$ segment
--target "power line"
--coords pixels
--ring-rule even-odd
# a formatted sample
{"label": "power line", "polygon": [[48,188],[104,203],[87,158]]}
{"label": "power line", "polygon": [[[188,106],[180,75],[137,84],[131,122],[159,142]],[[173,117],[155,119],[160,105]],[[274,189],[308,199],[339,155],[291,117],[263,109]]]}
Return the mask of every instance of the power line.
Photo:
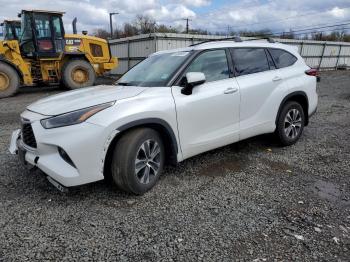
{"label": "power line", "polygon": [[304,32],[294,33],[295,31],[286,32],[282,32],[282,34],[277,35],[277,33],[265,34],[256,35],[256,34],[249,36],[246,37],[258,37],[262,36],[267,37],[265,36],[275,37],[279,37],[283,36],[283,33],[288,34],[292,34],[295,36],[299,35],[303,35],[315,33],[319,33],[332,32],[337,31],[346,30],[350,29],[350,27],[341,27],[339,28],[335,28],[322,30],[318,29],[309,30],[308,32]]}
{"label": "power line", "polygon": [[299,30],[291,30],[287,32],[286,31],[282,32],[276,32],[272,34],[276,34],[291,33],[306,31],[321,29],[327,28],[336,27],[347,25],[349,25],[350,23],[349,21],[348,23],[336,24],[331,25],[327,26],[317,27],[310,28],[306,28]]}
{"label": "power line", "polygon": [[[324,10],[326,11],[317,12],[319,11],[310,12],[297,15],[283,18],[279,19],[273,19],[265,20],[258,22],[248,24],[244,24],[233,26],[230,27],[238,28],[250,26],[254,25],[258,25],[262,24],[275,22],[298,18],[302,17],[309,16],[319,15],[323,13],[329,12],[329,10]],[[343,10],[345,9],[349,9],[350,7],[344,7]],[[206,14],[214,14],[215,12],[216,11],[209,13]],[[246,7],[238,7],[241,8],[248,8]],[[204,16],[203,14],[200,16]]]}
{"label": "power line", "polygon": [[314,30],[316,31],[305,32],[293,34],[294,36],[303,35],[315,33],[321,33],[330,32],[341,31],[350,29],[350,27],[341,27],[343,28],[339,28],[324,30]]}

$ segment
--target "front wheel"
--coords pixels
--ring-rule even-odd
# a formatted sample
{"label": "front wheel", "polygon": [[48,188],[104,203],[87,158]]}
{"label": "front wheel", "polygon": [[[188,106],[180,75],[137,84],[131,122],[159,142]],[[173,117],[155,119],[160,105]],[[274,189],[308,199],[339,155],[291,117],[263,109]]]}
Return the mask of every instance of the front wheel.
{"label": "front wheel", "polygon": [[122,136],[116,144],[111,165],[111,169],[112,177],[115,183],[121,190],[139,195],[141,195],[151,189],[156,183],[163,169],[165,154],[163,142],[159,134],[155,130],[148,128],[138,128],[131,131]]}
{"label": "front wheel", "polygon": [[301,105],[297,102],[293,101],[289,101],[284,105],[280,114],[278,118],[276,130],[276,134],[279,140],[282,145],[287,146],[291,145],[297,142],[302,134],[305,122],[305,114],[303,109]]}
{"label": "front wheel", "polygon": [[96,75],[94,70],[90,63],[82,59],[72,59],[65,64],[62,70],[62,82],[65,87],[71,90],[86,87],[95,85],[94,84],[96,79]]}

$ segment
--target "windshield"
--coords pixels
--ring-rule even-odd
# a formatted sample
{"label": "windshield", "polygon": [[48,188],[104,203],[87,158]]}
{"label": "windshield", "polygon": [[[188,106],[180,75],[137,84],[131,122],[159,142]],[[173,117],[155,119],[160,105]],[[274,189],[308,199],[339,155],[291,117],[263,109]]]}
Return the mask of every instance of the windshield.
{"label": "windshield", "polygon": [[155,87],[166,86],[167,83],[176,71],[179,66],[189,57],[190,52],[174,52],[170,53],[166,53],[153,55],[138,64],[126,73],[117,83],[119,85],[128,85],[148,87]]}

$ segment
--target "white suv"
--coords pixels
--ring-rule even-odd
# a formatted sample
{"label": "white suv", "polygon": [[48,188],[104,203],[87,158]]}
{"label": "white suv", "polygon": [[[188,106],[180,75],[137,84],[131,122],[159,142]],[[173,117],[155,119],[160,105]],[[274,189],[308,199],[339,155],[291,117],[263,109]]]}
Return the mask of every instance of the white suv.
{"label": "white suv", "polygon": [[111,178],[120,189],[137,194],[142,194],[153,187],[161,174],[165,163],[176,163],[200,153],[264,133],[275,133],[283,145],[291,145],[299,139],[310,117],[316,110],[318,98],[316,91],[316,71],[307,66],[294,47],[281,44],[257,41],[236,42],[232,41],[218,41],[199,44],[186,48],[155,53],[128,71],[115,85],[94,87],[64,93],[46,98],[29,105],[21,115],[22,128],[13,132],[10,148],[11,153],[18,153],[23,163],[37,167],[47,174],[50,182],[60,189],[101,180],[106,177]]}

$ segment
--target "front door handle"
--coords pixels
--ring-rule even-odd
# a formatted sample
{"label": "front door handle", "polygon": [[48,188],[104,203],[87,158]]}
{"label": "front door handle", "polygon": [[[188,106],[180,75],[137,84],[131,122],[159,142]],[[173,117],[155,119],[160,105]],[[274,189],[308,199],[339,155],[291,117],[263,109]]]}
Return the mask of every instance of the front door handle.
{"label": "front door handle", "polygon": [[271,80],[274,81],[278,81],[282,80],[282,78],[278,76],[276,76]]}
{"label": "front door handle", "polygon": [[234,93],[238,91],[238,88],[229,88],[225,90],[224,93],[225,94],[230,94]]}

